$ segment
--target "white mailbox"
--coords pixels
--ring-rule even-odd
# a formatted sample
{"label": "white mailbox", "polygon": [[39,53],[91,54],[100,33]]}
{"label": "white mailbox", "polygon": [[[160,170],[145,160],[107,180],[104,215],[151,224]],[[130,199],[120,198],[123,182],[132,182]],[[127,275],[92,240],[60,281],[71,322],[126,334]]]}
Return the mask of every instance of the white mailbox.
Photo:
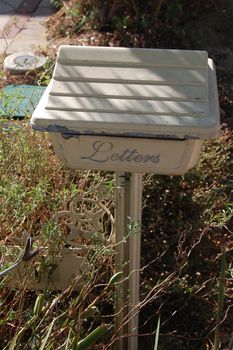
{"label": "white mailbox", "polygon": [[138,319],[139,307],[140,240],[140,225],[135,225],[137,231],[127,237],[128,217],[140,224],[142,203],[142,173],[149,173],[175,175],[182,174],[195,165],[198,160],[203,140],[216,136],[220,128],[216,79],[214,67],[206,52],[198,51],[143,49],[61,46],[59,50],[53,77],[31,119],[31,127],[36,130],[49,132],[57,155],[71,168],[116,171],[116,212],[115,231],[116,269],[124,272],[126,278],[115,302],[116,318],[117,350],[137,350]]}
{"label": "white mailbox", "polygon": [[203,140],[216,136],[219,131],[219,118],[218,99],[215,70],[213,62],[204,51],[117,48],[98,47],[60,46],[53,77],[31,119],[31,125],[34,130],[49,132],[57,155],[71,168],[122,171],[175,175],[182,174],[195,165],[198,160]]}

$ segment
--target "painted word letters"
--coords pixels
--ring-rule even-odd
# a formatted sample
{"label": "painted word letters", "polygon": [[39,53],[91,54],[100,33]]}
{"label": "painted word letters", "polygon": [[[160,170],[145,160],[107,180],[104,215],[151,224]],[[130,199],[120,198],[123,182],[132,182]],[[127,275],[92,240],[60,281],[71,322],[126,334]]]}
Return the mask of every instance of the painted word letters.
{"label": "painted word letters", "polygon": [[99,140],[92,143],[92,153],[87,156],[81,156],[81,159],[89,160],[98,163],[106,163],[110,161],[130,162],[143,163],[151,163],[155,164],[159,163],[160,159],[160,154],[153,154],[151,155],[147,154],[143,154],[139,152],[134,148],[132,149],[128,148],[124,149],[120,152],[115,152],[113,143],[108,141],[103,141]]}

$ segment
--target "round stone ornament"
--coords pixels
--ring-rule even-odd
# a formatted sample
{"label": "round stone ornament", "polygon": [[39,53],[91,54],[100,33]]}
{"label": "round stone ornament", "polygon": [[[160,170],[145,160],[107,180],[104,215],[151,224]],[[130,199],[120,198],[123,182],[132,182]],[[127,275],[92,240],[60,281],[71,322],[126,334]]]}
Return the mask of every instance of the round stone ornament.
{"label": "round stone ornament", "polygon": [[13,54],[6,57],[3,65],[4,71],[8,72],[12,74],[23,74],[29,71],[40,70],[45,64],[47,59],[45,56],[33,53],[34,52],[19,52],[14,54]]}

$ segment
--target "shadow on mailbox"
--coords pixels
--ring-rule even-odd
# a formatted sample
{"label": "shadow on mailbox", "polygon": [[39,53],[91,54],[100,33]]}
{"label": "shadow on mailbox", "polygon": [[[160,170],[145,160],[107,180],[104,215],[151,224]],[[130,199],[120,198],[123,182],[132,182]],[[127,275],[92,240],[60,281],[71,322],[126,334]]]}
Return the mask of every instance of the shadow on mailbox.
{"label": "shadow on mailbox", "polygon": [[203,140],[217,135],[219,130],[219,116],[216,80],[213,62],[204,51],[169,50],[92,47],[61,46],[58,53],[57,61],[52,80],[31,119],[31,125],[34,130],[50,132],[56,153],[69,168],[107,170],[176,175],[182,174],[195,165],[198,160]]}

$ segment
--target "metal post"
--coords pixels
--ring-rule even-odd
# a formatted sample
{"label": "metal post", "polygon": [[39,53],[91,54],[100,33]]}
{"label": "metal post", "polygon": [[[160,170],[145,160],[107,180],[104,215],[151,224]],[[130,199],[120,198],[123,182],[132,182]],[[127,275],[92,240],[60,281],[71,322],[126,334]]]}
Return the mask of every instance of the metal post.
{"label": "metal post", "polygon": [[[116,218],[115,237],[116,265],[116,271],[124,271],[125,276],[125,248],[124,238],[126,230],[125,219],[125,179],[123,171],[122,173],[116,173],[115,178],[116,176]],[[115,345],[115,350],[127,350],[125,338],[122,337],[127,334],[127,326],[123,322],[125,316],[127,311],[126,308],[127,303],[126,296],[126,282],[125,284],[116,287],[115,313],[116,314],[115,321],[115,327],[117,334],[118,339]]]}
{"label": "metal post", "polygon": [[130,184],[130,217],[134,222],[134,228],[132,233],[129,238],[129,247],[128,245],[129,253],[129,290],[131,298],[131,303],[130,301],[128,307],[130,322],[129,320],[128,326],[129,334],[134,334],[134,336],[128,338],[128,350],[137,350],[138,344],[138,336],[137,338],[138,330],[139,304],[140,271],[141,235],[141,226],[142,204],[142,174],[135,173],[131,175]]}
{"label": "metal post", "polygon": [[116,346],[117,350],[137,350],[138,319],[139,307],[139,283],[140,255],[141,231],[140,227],[141,221],[142,197],[142,174],[118,173],[116,175],[116,265],[118,271],[123,271],[126,280],[123,286],[117,290],[117,298],[115,307],[116,313],[116,330],[118,330],[118,341]]}

